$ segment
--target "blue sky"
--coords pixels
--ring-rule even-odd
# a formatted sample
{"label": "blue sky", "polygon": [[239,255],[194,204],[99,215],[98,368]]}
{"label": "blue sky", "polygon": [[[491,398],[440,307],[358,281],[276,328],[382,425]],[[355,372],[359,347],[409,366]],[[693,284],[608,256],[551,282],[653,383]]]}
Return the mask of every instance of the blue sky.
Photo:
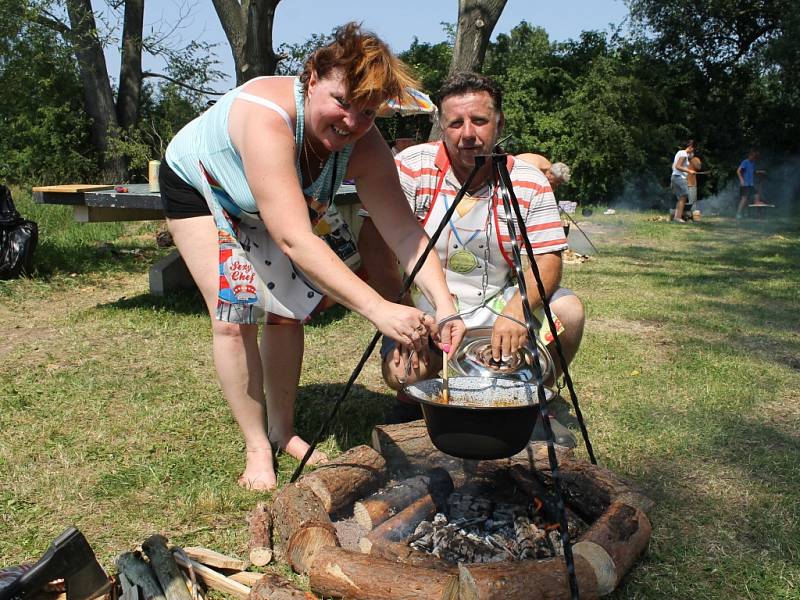
{"label": "blue sky", "polygon": [[[361,0],[282,0],[277,7],[273,32],[275,49],[282,43],[299,43],[308,39],[311,33],[328,33],[336,26],[351,20],[361,21],[381,37],[397,52],[408,49],[415,36],[422,42],[438,42],[446,39],[440,22],[457,22],[458,0],[375,0],[368,2]],[[523,20],[544,27],[551,39],[559,41],[578,37],[581,31],[595,29],[606,30],[610,24],[621,24],[628,13],[622,0],[561,0],[557,2],[546,2],[539,0],[509,0],[492,35],[506,33]],[[180,26],[172,35],[185,41],[195,39],[219,44],[216,50],[223,71],[233,73],[233,62],[228,45],[211,1],[160,0],[147,2],[145,6],[145,31],[169,31],[183,11],[184,16]],[[119,70],[118,50],[111,47],[106,52],[109,70],[115,81]],[[159,60],[146,60],[144,68],[154,70],[163,68]],[[226,89],[232,86],[233,77],[216,87]],[[103,0],[92,0],[96,9],[101,10],[104,5]]]}

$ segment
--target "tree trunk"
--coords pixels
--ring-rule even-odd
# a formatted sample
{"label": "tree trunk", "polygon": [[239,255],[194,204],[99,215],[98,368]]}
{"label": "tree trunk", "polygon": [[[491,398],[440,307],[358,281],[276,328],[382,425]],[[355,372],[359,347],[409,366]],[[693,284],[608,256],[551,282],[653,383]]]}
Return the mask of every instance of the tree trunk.
{"label": "tree trunk", "polygon": [[116,181],[125,181],[126,171],[123,158],[110,156],[108,152],[110,137],[118,125],[114,100],[102,47],[98,35],[90,0],[67,0],[66,4],[71,26],[70,38],[79,66],[79,72],[84,94],[84,103],[88,116],[92,119],[91,138],[94,147],[101,153],[104,176]]}
{"label": "tree trunk", "polygon": [[431,600],[444,599],[451,600],[457,597],[457,577],[453,574],[420,567],[416,567],[352,552],[339,548],[329,546],[320,550],[311,568],[310,583],[312,590],[326,598],[347,598],[353,600],[415,600],[422,599]]}
{"label": "tree trunk", "polygon": [[272,33],[275,10],[280,0],[213,0],[214,6],[230,45],[236,70],[237,86],[255,77],[274,74],[279,59],[272,49]]}
{"label": "tree trunk", "polygon": [[125,0],[125,6],[122,39],[121,60],[117,101],[117,118],[119,126],[124,130],[129,128],[137,122],[142,80],[142,40],[143,28],[144,0]]}
{"label": "tree trunk", "polygon": [[[452,74],[461,71],[481,71],[488,45],[494,28],[508,0],[459,0],[459,12],[457,29],[452,58],[448,74]],[[434,121],[429,137],[429,141],[438,140],[442,136],[438,121]]]}
{"label": "tree trunk", "polygon": [[453,55],[449,71],[450,74],[461,71],[473,71],[480,72],[492,32],[505,6],[507,0],[459,0],[459,17]]}

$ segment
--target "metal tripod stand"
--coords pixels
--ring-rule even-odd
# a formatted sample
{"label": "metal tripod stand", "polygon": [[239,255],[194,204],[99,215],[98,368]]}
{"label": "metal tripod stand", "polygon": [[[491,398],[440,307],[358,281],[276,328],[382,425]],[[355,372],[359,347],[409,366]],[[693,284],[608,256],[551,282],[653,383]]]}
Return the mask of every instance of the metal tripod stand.
{"label": "metal tripod stand", "polygon": [[[561,368],[591,462],[597,464],[571,378],[541,277],[527,233],[525,220],[520,209],[506,163],[507,155],[498,149],[490,156],[475,156],[475,165],[436,229],[412,271],[406,277],[397,301],[404,296],[442,232],[447,225],[478,171],[484,167],[487,159],[491,160],[491,181],[499,188],[512,245],[513,263],[521,295],[525,322],[530,340],[535,340],[537,334],[532,310],[529,301],[522,263],[522,252],[518,240],[522,240],[554,341]],[[578,600],[579,593],[562,491],[554,440],[547,407],[539,351],[535,343],[531,343],[533,363],[538,400],[538,412],[546,433],[548,454],[557,511],[572,600]],[[317,445],[331,424],[339,408],[373,351],[381,336],[380,332],[376,331],[327,418],[291,478],[291,483],[297,480]]]}

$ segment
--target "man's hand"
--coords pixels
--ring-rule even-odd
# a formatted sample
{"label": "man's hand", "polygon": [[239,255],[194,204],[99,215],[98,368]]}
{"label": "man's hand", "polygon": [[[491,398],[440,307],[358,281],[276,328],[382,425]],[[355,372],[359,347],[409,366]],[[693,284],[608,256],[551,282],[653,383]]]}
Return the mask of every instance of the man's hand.
{"label": "man's hand", "polygon": [[[527,345],[528,336],[528,332],[526,327],[508,318],[499,315],[494,324],[492,330],[491,344],[492,350],[492,357],[495,361],[506,360],[510,357],[521,347]],[[519,320],[524,322],[524,318]]]}

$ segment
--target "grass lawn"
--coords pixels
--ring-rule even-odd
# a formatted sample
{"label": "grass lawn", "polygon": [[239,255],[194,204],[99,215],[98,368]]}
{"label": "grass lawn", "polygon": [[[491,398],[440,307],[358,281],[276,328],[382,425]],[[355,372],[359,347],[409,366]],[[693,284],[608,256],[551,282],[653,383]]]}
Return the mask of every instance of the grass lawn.
{"label": "grass lawn", "polygon": [[[650,549],[611,598],[800,599],[800,222],[709,219],[697,224],[670,225],[652,214],[618,212],[610,217],[597,213],[584,222],[602,255],[585,263],[566,265],[564,280],[585,302],[588,317],[584,341],[572,373],[598,460],[603,465],[640,484],[656,502]],[[157,531],[179,544],[203,546],[245,556],[247,537],[244,515],[261,497],[234,484],[243,466],[243,442],[216,384],[210,352],[210,330],[198,295],[186,294],[157,298],[147,294],[147,267],[165,252],[154,245],[155,224],[77,225],[67,208],[35,206],[20,192],[17,207],[42,227],[35,278],[0,283],[0,566],[35,560],[69,523],[83,530],[104,565]],[[371,325],[359,317],[337,309],[306,329],[307,350],[297,409],[299,432],[311,439],[372,335]],[[373,356],[322,447],[333,454],[367,441],[372,426],[380,421],[392,398],[380,379],[377,359]],[[286,483],[297,462],[284,455],[280,459],[280,484]]]}

